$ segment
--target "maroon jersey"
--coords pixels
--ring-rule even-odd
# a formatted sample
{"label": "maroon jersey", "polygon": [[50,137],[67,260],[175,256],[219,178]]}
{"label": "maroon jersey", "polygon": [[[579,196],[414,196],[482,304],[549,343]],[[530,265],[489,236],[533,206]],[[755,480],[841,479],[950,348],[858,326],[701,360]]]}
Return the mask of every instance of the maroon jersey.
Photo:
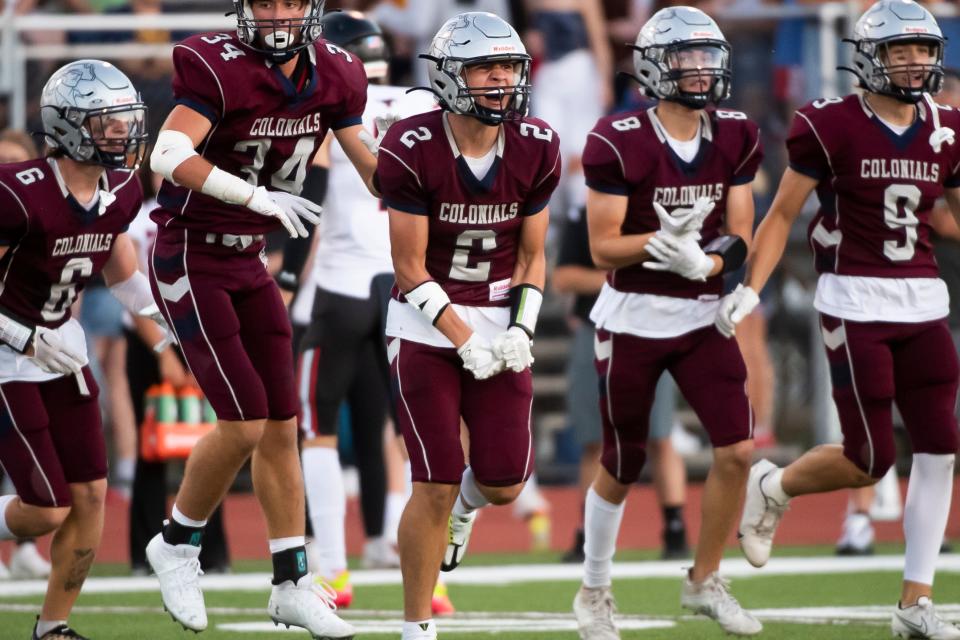
{"label": "maroon jersey", "polygon": [[515,265],[522,218],[544,210],[559,180],[561,168],[558,134],[542,121],[531,117],[502,124],[495,161],[482,180],[476,177],[456,148],[441,111],[437,110],[405,119],[393,125],[383,140],[378,158],[377,178],[384,202],[395,210],[429,217],[429,236],[426,254],[426,270],[442,286],[453,303],[474,306],[509,306],[508,292]]}
{"label": "maroon jersey", "polygon": [[[101,214],[98,206],[87,212],[62,186],[50,162],[40,159],[0,166],[0,245],[8,248],[0,262],[0,308],[32,323],[52,328],[59,326],[70,318],[70,307],[88,280],[101,271],[111,254],[115,237],[124,231],[139,212],[142,202],[142,188],[134,172],[106,171],[102,190],[110,192],[115,198]],[[101,193],[102,203],[108,202]]]}
{"label": "maroon jersey", "polygon": [[[622,235],[641,234],[658,231],[661,224],[651,203],[657,202],[667,210],[691,206],[699,197],[709,197],[715,201],[715,207],[703,224],[700,244],[704,246],[723,232],[729,187],[751,183],[763,156],[758,127],[741,112],[712,110],[702,112],[700,148],[696,156],[688,164],[677,155],[664,137],[652,107],[645,110],[611,115],[600,119],[588,136],[583,155],[584,172],[587,185],[596,191],[628,196],[628,209],[621,229]],[[692,281],[674,273],[649,270],[638,263],[610,271],[607,282],[618,291],[695,299],[704,295],[719,295],[722,291],[722,276],[716,275],[704,282]]]}
{"label": "maroon jersey", "polygon": [[[173,48],[174,71],[173,88],[176,101],[206,116],[213,126],[197,152],[221,170],[245,178],[252,184],[299,195],[308,168],[327,131],[360,124],[366,101],[367,83],[361,60],[324,40],[307,47],[302,55],[309,55],[308,80],[300,92],[278,67],[239,41],[235,34],[214,33],[192,36]],[[259,234],[281,228],[277,220],[164,181],[158,197],[159,208],[151,214],[158,225],[237,234]]]}
{"label": "maroon jersey", "polygon": [[[902,135],[897,135],[875,116],[861,96],[851,95],[846,97],[814,101],[797,111],[787,142],[790,165],[794,170],[816,179],[820,208],[807,230],[818,272],[871,277],[936,277],[938,272],[931,245],[929,219],[932,206],[947,187],[960,187],[960,144],[943,145],[941,153],[935,153],[929,141],[934,127],[927,103],[918,104],[918,118]],[[943,106],[939,111],[941,125],[960,132],[960,113]]]}

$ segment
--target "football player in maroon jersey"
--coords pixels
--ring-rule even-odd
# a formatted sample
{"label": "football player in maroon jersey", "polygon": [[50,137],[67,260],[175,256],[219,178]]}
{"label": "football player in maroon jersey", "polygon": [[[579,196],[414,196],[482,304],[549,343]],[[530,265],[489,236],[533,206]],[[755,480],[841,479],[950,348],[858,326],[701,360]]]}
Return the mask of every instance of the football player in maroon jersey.
{"label": "football player in maroon jersey", "polygon": [[[526,116],[530,59],[515,29],[493,14],[475,12],[455,16],[439,30],[426,56],[431,89],[438,98],[442,109],[404,119],[389,129],[380,149],[377,177],[390,218],[390,237],[397,284],[389,306],[386,331],[400,425],[410,457],[414,489],[400,522],[399,540],[404,586],[404,640],[427,640],[437,637],[431,614],[431,597],[439,568],[450,571],[461,563],[478,509],[488,503],[505,504],[515,499],[533,468],[531,421],[532,385],[530,345],[540,306],[545,275],[544,245],[549,216],[547,204],[560,176],[559,139],[546,123]],[[470,434],[470,466],[465,469],[460,437],[461,415]]]}
{"label": "football player in maroon jersey", "polygon": [[192,454],[169,521],[147,548],[148,559],[160,579],[163,601],[175,619],[188,628],[201,631],[208,624],[195,562],[206,519],[223,497],[239,469],[251,455],[254,487],[266,518],[274,569],[269,615],[276,622],[302,627],[319,637],[350,638],[354,629],[334,615],[330,595],[315,585],[308,571],[304,546],[304,494],[297,447],[297,402],[289,320],[278,289],[262,264],[263,234],[283,226],[295,237],[307,235],[305,224],[317,224],[319,207],[299,196],[306,171],[328,130],[333,132],[369,187],[377,161],[359,136],[367,86],[362,61],[319,36],[324,0],[235,0],[237,32],[194,35],[174,47],[174,95],[178,103],[164,124],[151,157],[151,167],[165,178],[153,216],[159,227],[151,268],[156,298],[179,338],[186,361],[218,416],[217,428],[202,440]]}
{"label": "football player in maroon jersey", "polygon": [[160,319],[146,276],[138,271],[135,250],[125,231],[141,207],[142,191],[135,174],[146,146],[145,107],[129,79],[112,64],[96,60],[79,60],[55,71],[43,89],[40,106],[44,134],[51,151],[46,158],[0,165],[0,289],[0,463],[12,480],[18,495],[0,496],[0,540],[53,534],[48,591],[32,634],[34,640],[84,637],[68,627],[66,622],[92,563],[102,532],[106,489],[107,461],[95,381],[89,369],[83,330],[71,314],[71,305],[90,278],[101,272],[109,288],[128,311]]}
{"label": "football player in maroon jersey", "polygon": [[718,333],[712,324],[722,291],[723,274],[741,267],[751,235],[754,211],[751,184],[762,156],[758,128],[742,113],[711,108],[730,95],[730,47],[716,23],[701,10],[677,6],[658,11],[641,29],[634,47],[635,76],[649,96],[659,100],[653,107],[601,118],[589,135],[583,156],[588,192],[587,211],[591,253],[598,267],[611,270],[590,316],[596,324],[596,364],[601,380],[600,405],[603,423],[601,466],[585,501],[585,559],[583,584],[573,603],[582,639],[589,640],[620,638],[613,619],[612,561],[626,497],[646,461],[650,411],[659,378],[668,370],[703,424],[714,446],[714,462],[705,486],[702,522],[693,565],[682,585],[681,605],[715,619],[729,634],[752,635],[761,632],[762,624],[739,605],[718,573],[726,539],[734,525],[753,452],[752,413],[745,391],[746,371],[738,346]]}
{"label": "football player in maroon jersey", "polygon": [[936,616],[931,599],[935,565],[950,508],[954,460],[958,442],[954,407],[958,385],[958,362],[947,324],[948,296],[933,256],[930,235],[931,208],[944,195],[955,217],[960,215],[960,145],[955,143],[960,113],[932,101],[942,82],[944,40],[936,21],[926,9],[910,0],[880,0],[859,19],[854,30],[853,70],[865,92],[815,101],[798,110],[787,143],[790,162],[770,210],[757,232],[745,284],[723,300],[716,322],[719,330],[731,336],[738,321],[756,305],[758,295],[783,253],[789,231],[811,192],[816,189],[821,206],[808,229],[819,277],[815,300],[844,439],[842,445],[818,446],[782,470],[764,459],[752,468],[740,530],[741,546],[749,562],[760,567],[769,559],[774,532],[789,499],[800,495],[871,485],[880,480],[896,460],[891,408],[895,401],[911,439],[913,462],[904,515],[906,554],[902,593],[891,619],[894,635],[915,638],[960,638],[960,630]]}

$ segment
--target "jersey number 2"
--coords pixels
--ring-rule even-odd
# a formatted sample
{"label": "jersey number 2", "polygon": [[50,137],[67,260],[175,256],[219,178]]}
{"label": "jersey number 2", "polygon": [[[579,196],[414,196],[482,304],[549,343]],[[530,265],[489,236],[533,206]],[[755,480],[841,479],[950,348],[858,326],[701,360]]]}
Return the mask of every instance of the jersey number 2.
{"label": "jersey number 2", "polygon": [[480,248],[482,252],[488,252],[496,249],[496,232],[492,230],[468,230],[459,234],[456,239],[456,248],[453,255],[449,277],[456,280],[472,282],[480,282],[485,281],[489,278],[491,263],[487,261],[477,262],[475,266],[468,266],[471,252],[475,241],[480,241]]}

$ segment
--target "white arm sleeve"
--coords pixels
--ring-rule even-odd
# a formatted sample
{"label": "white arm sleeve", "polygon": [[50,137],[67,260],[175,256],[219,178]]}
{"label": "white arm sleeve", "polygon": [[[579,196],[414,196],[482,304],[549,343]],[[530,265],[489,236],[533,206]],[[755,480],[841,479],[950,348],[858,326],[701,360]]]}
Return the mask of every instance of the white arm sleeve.
{"label": "white arm sleeve", "polygon": [[138,270],[127,280],[114,284],[109,288],[112,294],[126,310],[135,315],[142,315],[143,310],[154,304],[154,300],[148,279],[143,273]]}
{"label": "white arm sleeve", "polygon": [[150,158],[150,168],[173,184],[177,184],[173,178],[173,171],[186,160],[197,155],[192,140],[183,132],[172,129],[160,131]]}

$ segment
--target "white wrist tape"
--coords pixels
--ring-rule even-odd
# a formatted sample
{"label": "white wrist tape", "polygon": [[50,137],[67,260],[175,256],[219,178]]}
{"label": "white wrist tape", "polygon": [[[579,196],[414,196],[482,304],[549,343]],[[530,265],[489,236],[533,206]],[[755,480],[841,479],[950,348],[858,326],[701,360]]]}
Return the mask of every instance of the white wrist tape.
{"label": "white wrist tape", "polygon": [[450,304],[450,300],[448,296],[436,281],[430,280],[419,285],[412,290],[404,294],[407,301],[418,309],[430,320],[431,324],[435,324],[439,317],[446,308]]}
{"label": "white wrist tape", "polygon": [[535,331],[537,321],[543,299],[543,295],[539,288],[529,284],[522,284],[512,288],[510,292],[511,306],[511,319],[510,326],[519,326],[532,338]]}
{"label": "white wrist tape", "polygon": [[8,345],[15,350],[23,354],[29,345],[34,332],[34,327],[25,324],[9,316],[4,313],[0,312],[0,341]]}
{"label": "white wrist tape", "polygon": [[214,166],[201,188],[201,192],[227,203],[243,205],[250,201],[256,187],[236,176]]}
{"label": "white wrist tape", "polygon": [[150,157],[150,168],[173,184],[177,184],[173,177],[173,172],[178,166],[191,157],[198,155],[195,150],[192,140],[184,133],[177,130],[170,129],[161,131],[158,136],[153,150]]}
{"label": "white wrist tape", "polygon": [[149,282],[146,276],[141,271],[135,271],[131,277],[124,281],[110,286],[110,291],[126,310],[135,315],[139,315],[144,308],[154,305],[154,301]]}

